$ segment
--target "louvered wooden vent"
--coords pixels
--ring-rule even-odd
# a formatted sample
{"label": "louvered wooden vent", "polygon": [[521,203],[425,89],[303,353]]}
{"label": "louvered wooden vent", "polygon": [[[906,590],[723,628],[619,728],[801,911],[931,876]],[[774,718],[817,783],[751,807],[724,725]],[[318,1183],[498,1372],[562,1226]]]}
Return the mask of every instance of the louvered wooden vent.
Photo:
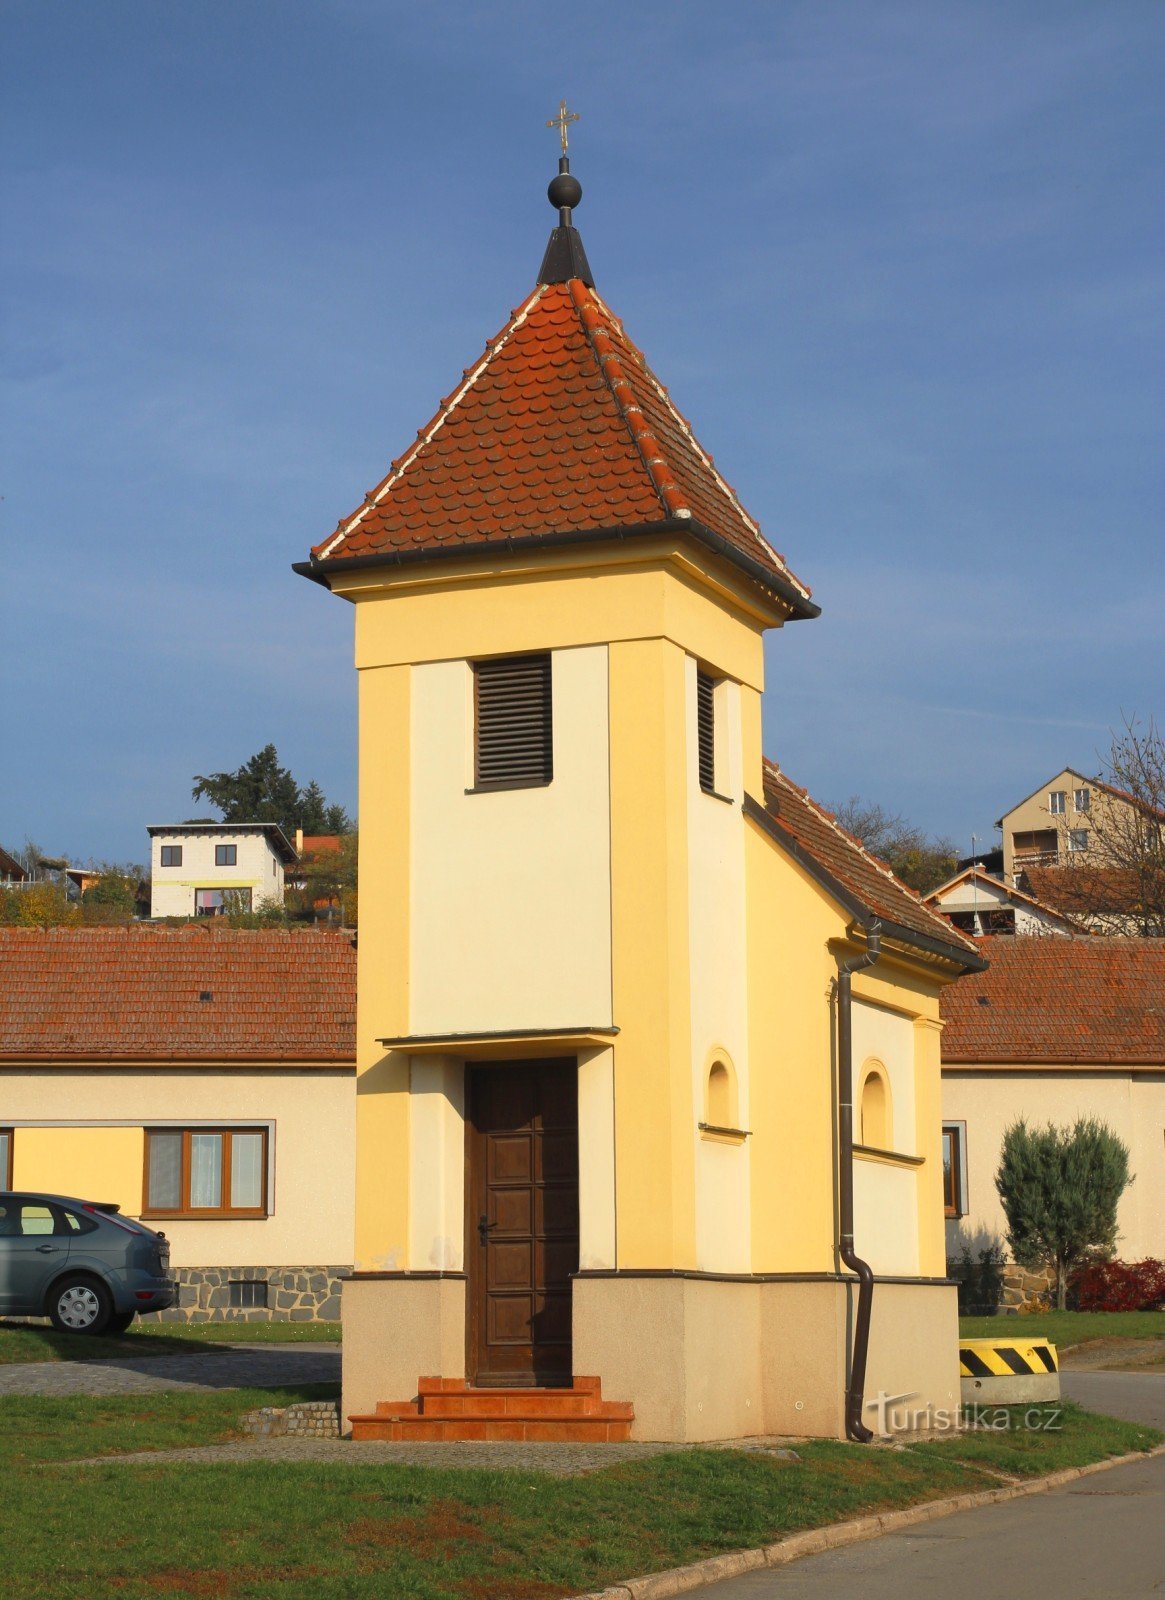
{"label": "louvered wooden vent", "polygon": [[551,660],[549,653],[509,657],[480,662],[475,665],[475,787],[522,787],[549,783],[553,775]]}
{"label": "louvered wooden vent", "polygon": [[700,788],[706,792],[716,793],[715,746],[715,682],[708,674],[697,672],[698,759]]}

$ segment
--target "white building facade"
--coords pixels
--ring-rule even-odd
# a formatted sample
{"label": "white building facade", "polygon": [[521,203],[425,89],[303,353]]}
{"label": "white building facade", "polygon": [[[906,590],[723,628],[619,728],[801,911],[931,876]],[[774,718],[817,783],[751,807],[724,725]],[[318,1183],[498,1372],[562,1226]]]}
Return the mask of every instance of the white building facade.
{"label": "white building facade", "polygon": [[235,911],[255,911],[284,904],[285,870],[297,861],[296,853],[279,827],[272,823],[205,823],[151,826],[151,917],[216,917]]}

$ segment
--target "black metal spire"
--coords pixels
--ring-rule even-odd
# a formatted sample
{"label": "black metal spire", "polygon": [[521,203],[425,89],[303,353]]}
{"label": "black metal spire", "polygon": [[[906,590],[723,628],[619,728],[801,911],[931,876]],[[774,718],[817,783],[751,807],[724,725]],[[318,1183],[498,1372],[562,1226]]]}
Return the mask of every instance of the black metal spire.
{"label": "black metal spire", "polygon": [[594,282],[579,233],[572,224],[572,212],[582,198],[582,186],[571,173],[567,151],[567,125],[578,120],[578,113],[569,113],[563,100],[556,117],[549,120],[547,126],[557,127],[561,136],[562,149],[557,176],[551,180],[547,192],[550,203],[559,211],[559,224],[552,231],[537,279],[540,284],[562,283],[575,277],[592,288]]}

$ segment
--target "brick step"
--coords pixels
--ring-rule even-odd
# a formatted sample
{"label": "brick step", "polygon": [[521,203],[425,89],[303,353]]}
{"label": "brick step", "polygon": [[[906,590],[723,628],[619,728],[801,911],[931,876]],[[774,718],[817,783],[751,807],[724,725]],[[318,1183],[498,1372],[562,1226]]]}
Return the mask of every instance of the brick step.
{"label": "brick step", "polygon": [[467,1379],[454,1379],[438,1377],[422,1377],[418,1380],[417,1393],[419,1397],[441,1394],[512,1394],[569,1396],[584,1393],[597,1396],[601,1394],[601,1380],[596,1377],[581,1376],[573,1378],[569,1386],[493,1385],[471,1386]]}
{"label": "brick step", "polygon": [[630,1439],[634,1412],[632,1403],[602,1400],[600,1379],[589,1377],[575,1378],[571,1386],[557,1388],[470,1386],[466,1380],[426,1377],[419,1379],[416,1400],[377,1403],[374,1413],[350,1416],[355,1440],[570,1442],[625,1442]]}
{"label": "brick step", "polygon": [[443,1417],[372,1414],[351,1416],[352,1436],[354,1441],[425,1442],[524,1442],[589,1443],[628,1442],[631,1435],[631,1421],[589,1416],[555,1418],[543,1416]]}

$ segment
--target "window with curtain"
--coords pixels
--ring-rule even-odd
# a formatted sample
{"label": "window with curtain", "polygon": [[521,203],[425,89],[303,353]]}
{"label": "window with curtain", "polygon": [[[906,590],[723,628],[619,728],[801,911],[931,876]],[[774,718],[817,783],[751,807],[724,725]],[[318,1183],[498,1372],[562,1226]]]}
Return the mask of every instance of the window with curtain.
{"label": "window with curtain", "polygon": [[145,1215],[236,1216],[262,1216],[267,1214],[267,1129],[190,1128],[146,1130]]}

